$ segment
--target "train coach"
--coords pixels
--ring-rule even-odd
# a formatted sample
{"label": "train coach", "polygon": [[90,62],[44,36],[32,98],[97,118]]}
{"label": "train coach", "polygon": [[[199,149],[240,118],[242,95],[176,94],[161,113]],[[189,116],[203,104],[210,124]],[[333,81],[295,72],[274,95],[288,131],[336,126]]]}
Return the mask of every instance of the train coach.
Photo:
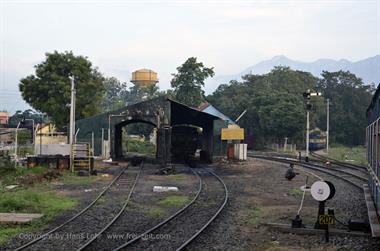
{"label": "train coach", "polygon": [[318,128],[314,128],[316,129],[310,131],[309,135],[310,139],[309,144],[309,149],[313,151],[322,149],[326,148],[326,133],[322,131]]}
{"label": "train coach", "polygon": [[380,175],[380,118],[380,85],[379,85],[366,112],[367,123],[366,134],[367,155],[369,175],[369,179],[368,183],[376,208],[378,216],[380,213],[380,181],[379,183]]}

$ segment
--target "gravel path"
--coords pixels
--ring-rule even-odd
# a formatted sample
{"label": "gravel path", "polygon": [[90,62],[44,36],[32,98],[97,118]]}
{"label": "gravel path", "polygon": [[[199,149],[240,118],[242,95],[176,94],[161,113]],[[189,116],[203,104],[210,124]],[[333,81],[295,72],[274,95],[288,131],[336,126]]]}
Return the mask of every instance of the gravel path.
{"label": "gravel path", "polygon": [[85,243],[104,227],[119,211],[128,195],[129,191],[138,172],[139,167],[128,167],[120,177],[94,205],[76,219],[61,228],[57,231],[44,238],[44,239],[34,244],[26,249],[24,250],[75,250]]}
{"label": "gravel path", "polygon": [[154,184],[175,186],[179,187],[180,191],[179,195],[187,195],[190,197],[194,196],[197,186],[197,181],[190,169],[184,166],[179,166],[176,168],[177,174],[186,175],[189,181],[183,182],[185,181],[168,180],[169,176],[163,176],[159,177],[162,181],[152,179],[157,171],[156,166],[151,165],[150,168],[144,168],[141,175],[141,182],[137,184],[136,191],[132,198],[132,203],[127,208],[118,220],[93,243],[87,248],[84,250],[111,250],[121,245],[159,223],[168,215],[172,214],[177,211],[180,207],[173,206],[164,208],[165,212],[165,216],[159,217],[150,215],[149,212],[150,207],[157,207],[155,203],[168,196],[164,193],[158,194],[152,192],[152,187]]}
{"label": "gravel path", "polygon": [[197,200],[188,208],[182,213],[166,224],[150,233],[146,238],[141,239],[126,248],[125,250],[175,250],[188,239],[208,221],[216,212],[223,202],[224,198],[224,188],[220,182],[211,174],[205,170],[196,170],[202,179],[202,190]]}

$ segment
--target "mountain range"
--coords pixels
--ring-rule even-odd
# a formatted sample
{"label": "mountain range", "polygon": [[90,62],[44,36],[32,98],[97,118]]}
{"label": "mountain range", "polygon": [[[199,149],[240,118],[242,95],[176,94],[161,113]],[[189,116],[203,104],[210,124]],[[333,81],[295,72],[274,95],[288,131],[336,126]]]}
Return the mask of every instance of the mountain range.
{"label": "mountain range", "polygon": [[271,71],[276,66],[289,66],[291,69],[304,71],[312,73],[315,77],[320,77],[322,71],[338,71],[340,70],[349,71],[362,79],[365,84],[370,84],[374,83],[376,85],[380,83],[380,55],[378,55],[354,62],[344,59],[337,60],[329,59],[321,59],[311,62],[305,62],[291,59],[283,55],[279,55],[268,60],[262,61],[254,65],[247,68],[239,73],[231,75],[225,75],[217,76],[207,82],[207,90],[215,89],[218,85],[227,83],[231,80],[241,80],[241,76],[251,73],[254,74],[265,74]]}

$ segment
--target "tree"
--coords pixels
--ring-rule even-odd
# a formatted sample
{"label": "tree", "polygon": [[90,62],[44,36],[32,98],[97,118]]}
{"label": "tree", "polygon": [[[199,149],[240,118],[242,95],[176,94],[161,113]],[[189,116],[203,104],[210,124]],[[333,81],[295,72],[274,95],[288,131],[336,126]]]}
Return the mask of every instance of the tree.
{"label": "tree", "polygon": [[125,106],[125,98],[128,94],[127,85],[126,83],[121,83],[118,79],[114,77],[109,77],[111,78],[105,78],[103,83],[105,90],[105,95],[103,99],[102,106],[103,113],[104,112],[106,112],[116,110],[124,106]]}
{"label": "tree", "polygon": [[[223,112],[233,118],[235,118],[243,111],[247,108],[247,112],[238,123],[244,128],[247,135],[254,135],[256,146],[262,147],[271,142],[283,142],[284,137],[288,137],[290,142],[300,144],[302,144],[305,130],[306,113],[302,93],[308,89],[315,89],[318,79],[306,72],[292,70],[288,67],[275,67],[269,74],[259,75],[250,74],[243,77],[243,81],[232,81],[228,84],[221,84],[213,94],[207,97],[208,101],[217,107]],[[311,122],[315,121],[316,116],[312,116]]]}
{"label": "tree", "polygon": [[364,144],[366,122],[365,111],[369,104],[373,90],[372,86],[365,86],[361,80],[351,73],[342,71],[336,72],[323,72],[320,80],[307,72],[295,71],[287,67],[275,67],[270,73],[262,75],[247,75],[243,77],[243,81],[232,81],[228,84],[220,85],[215,92],[207,97],[208,101],[217,107],[223,112],[233,118],[238,116],[245,108],[247,112],[238,123],[245,129],[247,135],[253,135],[257,147],[264,146],[269,142],[283,142],[283,137],[288,137],[290,141],[299,145],[304,145],[306,114],[302,93],[308,89],[322,92],[323,98],[315,98],[311,100],[313,107],[310,122],[310,128],[319,127],[323,132],[326,128],[326,108],[325,99],[329,98],[331,102],[330,111],[330,138],[332,142],[350,145]]}
{"label": "tree", "polygon": [[197,62],[197,58],[191,56],[188,60],[179,67],[177,69],[178,73],[172,74],[173,78],[171,81],[171,85],[174,90],[176,100],[190,106],[194,107],[198,107],[204,99],[204,91],[201,89],[204,85],[204,81],[209,77],[213,77],[214,73],[213,68],[208,68],[204,66],[202,62]]}
{"label": "tree", "polygon": [[[33,140],[32,137],[32,133],[28,130],[26,130],[20,129],[17,134],[17,140],[19,145],[24,145],[29,142]],[[15,137],[14,135],[13,135],[12,136],[13,141]]]}
{"label": "tree", "polygon": [[88,117],[100,112],[101,107],[99,104],[102,100],[104,92],[103,77],[86,57],[80,56],[76,56],[71,52],[60,53],[56,51],[52,53],[46,53],[46,60],[35,66],[35,74],[28,76],[20,80],[19,88],[22,94],[23,99],[35,109],[45,113],[51,118],[58,128],[62,128],[69,123],[71,88],[69,77],[71,75],[75,76],[76,90],[76,119],[80,119]]}
{"label": "tree", "polygon": [[[20,122],[24,119],[32,119],[36,122],[34,123],[40,123],[41,121],[41,119],[43,119],[42,123],[47,123],[49,120],[47,116],[42,116],[42,114],[40,113],[38,113],[30,109],[24,110],[26,111],[17,110],[14,115],[11,116],[10,115],[8,124],[13,126],[17,126],[19,122]],[[27,123],[31,123],[32,122],[26,121]]]}
{"label": "tree", "polygon": [[143,86],[135,85],[131,87],[130,86],[129,90],[124,99],[127,105],[128,105],[140,102],[144,100],[154,98],[161,94],[159,90],[158,86],[154,85],[148,86]]}
{"label": "tree", "polygon": [[105,94],[102,103],[102,111],[104,112],[113,111],[123,107],[124,106],[134,104],[142,101],[147,99],[151,99],[157,97],[161,95],[165,95],[165,92],[160,92],[158,86],[154,85],[146,86],[134,85],[127,89],[127,82],[120,82],[116,77],[104,78],[103,84],[105,89]]}
{"label": "tree", "polygon": [[[371,100],[373,90],[371,86],[367,86],[363,84],[362,80],[351,73],[347,71],[330,72],[324,71],[322,74],[322,79],[319,80],[318,87],[322,90],[324,98],[329,98],[331,102],[330,109],[330,132],[331,142],[339,143],[349,145],[355,145],[364,144],[366,121],[365,112]],[[320,114],[318,122],[320,128],[325,129],[326,127],[326,115],[323,110]]]}

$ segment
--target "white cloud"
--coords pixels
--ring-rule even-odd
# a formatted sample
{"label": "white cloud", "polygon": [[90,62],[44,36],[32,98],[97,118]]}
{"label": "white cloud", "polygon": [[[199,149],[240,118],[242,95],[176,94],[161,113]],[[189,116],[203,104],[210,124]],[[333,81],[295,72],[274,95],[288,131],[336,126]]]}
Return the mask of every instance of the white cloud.
{"label": "white cloud", "polygon": [[72,50],[76,54],[85,55],[107,75],[114,75],[127,82],[131,71],[144,67],[151,68],[159,73],[161,89],[168,88],[172,72],[190,56],[196,56],[207,66],[214,66],[218,75],[226,75],[238,72],[253,64],[278,54],[283,54],[295,59],[310,61],[320,58],[346,58],[352,60],[357,60],[380,53],[380,1],[189,1],[82,1],[41,1],[2,1],[0,7],[1,26],[0,30],[1,48],[0,73],[0,89],[17,87],[17,79],[33,72],[33,65],[43,60],[45,52]]}

